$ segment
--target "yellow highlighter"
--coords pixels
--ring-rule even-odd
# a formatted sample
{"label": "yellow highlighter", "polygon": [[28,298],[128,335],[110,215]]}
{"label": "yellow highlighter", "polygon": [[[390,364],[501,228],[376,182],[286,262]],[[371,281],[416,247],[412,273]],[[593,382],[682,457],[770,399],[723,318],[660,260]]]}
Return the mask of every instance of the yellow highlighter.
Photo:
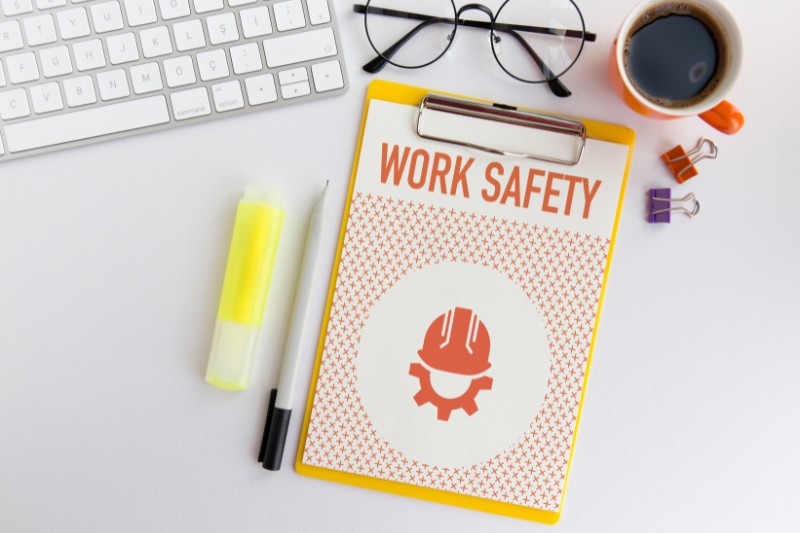
{"label": "yellow highlighter", "polygon": [[206,381],[223,389],[242,390],[248,387],[251,378],[255,353],[285,214],[280,193],[248,185],[243,198],[239,201],[219,307],[206,377]]}

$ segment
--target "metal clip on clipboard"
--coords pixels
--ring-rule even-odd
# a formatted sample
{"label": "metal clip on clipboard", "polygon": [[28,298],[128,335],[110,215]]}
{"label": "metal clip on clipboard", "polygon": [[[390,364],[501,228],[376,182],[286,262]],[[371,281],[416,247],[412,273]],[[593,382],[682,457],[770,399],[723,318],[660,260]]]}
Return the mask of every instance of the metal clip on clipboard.
{"label": "metal clip on clipboard", "polygon": [[[582,122],[555,116],[519,110],[513,107],[499,104],[490,104],[429,94],[420,101],[417,118],[417,134],[424,138],[457,144],[497,154],[534,159],[573,166],[580,162],[586,143],[586,128]],[[571,137],[574,141],[568,146],[556,142],[552,134]],[[473,119],[485,120],[477,128]],[[542,149],[535,153],[529,149],[532,145]],[[543,153],[545,145],[548,150],[556,153]]]}

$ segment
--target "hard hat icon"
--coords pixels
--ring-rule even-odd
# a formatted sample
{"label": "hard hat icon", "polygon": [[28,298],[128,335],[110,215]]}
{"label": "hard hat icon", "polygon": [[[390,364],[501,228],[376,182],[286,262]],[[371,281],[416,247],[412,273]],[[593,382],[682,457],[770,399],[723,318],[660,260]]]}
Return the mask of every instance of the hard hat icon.
{"label": "hard hat icon", "polygon": [[[409,374],[419,380],[420,388],[413,399],[420,406],[430,403],[437,408],[437,418],[442,421],[449,421],[452,411],[460,409],[470,416],[478,411],[476,397],[481,390],[492,390],[493,378],[482,374],[489,369],[490,340],[487,328],[475,312],[468,308],[455,307],[435,319],[427,329],[423,342],[423,347],[417,352],[424,364],[415,362],[410,364]],[[462,375],[468,385],[460,396],[452,397],[441,394],[435,390],[431,376],[433,372],[442,372]]]}
{"label": "hard hat icon", "polygon": [[490,340],[488,332],[484,324],[472,310],[460,307],[455,307],[435,319],[429,326],[424,338],[423,347],[418,352],[421,359],[431,368],[445,372],[467,375],[475,375],[483,373],[492,366],[489,362],[490,346]]}

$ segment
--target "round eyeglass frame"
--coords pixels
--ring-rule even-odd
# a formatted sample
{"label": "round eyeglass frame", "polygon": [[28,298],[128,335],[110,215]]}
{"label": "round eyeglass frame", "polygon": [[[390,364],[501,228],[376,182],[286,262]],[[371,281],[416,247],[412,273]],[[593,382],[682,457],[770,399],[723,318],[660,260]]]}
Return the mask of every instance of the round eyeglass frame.
{"label": "round eyeglass frame", "polygon": [[[431,60],[423,64],[410,66],[397,63],[382,54],[373,41],[369,29],[369,7],[373,0],[367,0],[365,6],[364,27],[370,45],[380,58],[394,66],[407,69],[417,69],[429,66],[444,56],[453,44],[459,26],[458,19],[461,13],[475,8],[488,14],[492,13],[491,8],[478,4],[465,4],[460,10],[456,8],[454,0],[449,0],[453,11],[453,31],[448,43],[441,53]],[[574,0],[566,0],[573,6],[578,15],[581,25],[581,32],[583,36],[577,53],[571,63],[559,73],[551,77],[545,77],[541,80],[530,80],[519,77],[508,70],[499,59],[495,46],[495,39],[490,39],[491,49],[496,62],[506,74],[521,82],[535,84],[547,83],[560,77],[570,70],[580,57],[586,42],[586,34],[585,21],[581,12]],[[512,0],[505,0],[497,11],[491,15],[491,25],[489,29],[490,35],[494,35],[496,22],[501,12]]]}

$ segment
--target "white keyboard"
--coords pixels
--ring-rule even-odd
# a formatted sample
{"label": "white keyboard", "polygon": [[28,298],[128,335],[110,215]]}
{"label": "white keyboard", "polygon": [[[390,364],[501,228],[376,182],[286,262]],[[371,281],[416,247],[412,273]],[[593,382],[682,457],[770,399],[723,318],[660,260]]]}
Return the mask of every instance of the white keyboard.
{"label": "white keyboard", "polygon": [[91,142],[300,102],[343,93],[348,85],[332,6],[325,0],[0,0],[0,161]]}

